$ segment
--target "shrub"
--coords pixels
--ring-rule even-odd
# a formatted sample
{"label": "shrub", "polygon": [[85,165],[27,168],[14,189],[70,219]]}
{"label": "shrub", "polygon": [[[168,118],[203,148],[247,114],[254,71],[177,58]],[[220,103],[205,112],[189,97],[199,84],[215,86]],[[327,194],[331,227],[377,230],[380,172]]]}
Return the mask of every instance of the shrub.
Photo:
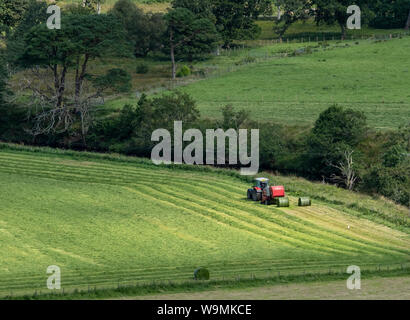
{"label": "shrub", "polygon": [[187,66],[185,65],[181,67],[179,71],[178,71],[176,76],[179,77],[185,77],[191,75],[191,69]]}
{"label": "shrub", "polygon": [[194,271],[194,279],[197,280],[208,280],[210,279],[210,275],[209,271],[205,268],[200,267]]}
{"label": "shrub", "polygon": [[136,73],[139,74],[147,74],[149,72],[149,68],[148,64],[144,63],[141,63],[137,65],[136,69]]}
{"label": "shrub", "polygon": [[255,57],[248,56],[236,63],[236,65],[241,65],[253,63],[257,60],[256,59]]}

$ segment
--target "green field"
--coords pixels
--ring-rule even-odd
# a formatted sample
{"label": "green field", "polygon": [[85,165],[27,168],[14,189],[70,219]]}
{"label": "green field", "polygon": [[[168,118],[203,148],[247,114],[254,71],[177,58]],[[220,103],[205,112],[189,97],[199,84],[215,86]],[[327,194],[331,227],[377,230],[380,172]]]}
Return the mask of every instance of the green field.
{"label": "green field", "polygon": [[[147,11],[156,12],[165,12],[170,5],[169,2],[165,1],[158,1],[152,0],[154,1],[146,0],[131,0],[134,2],[140,7]],[[102,12],[106,12],[107,11],[114,6],[114,4],[119,0],[103,0],[102,3]],[[64,5],[71,4],[79,4],[83,1],[81,0],[59,0],[58,3],[60,3]]]}
{"label": "green field", "polygon": [[[92,286],[112,286],[162,280],[190,280],[195,267],[207,266],[213,278],[245,276],[265,276],[279,271],[283,274],[306,270],[310,272],[325,272],[331,267],[341,271],[351,264],[373,268],[379,265],[394,265],[410,262],[410,223],[407,209],[382,200],[295,178],[275,177],[276,182],[286,185],[291,201],[291,208],[266,207],[245,200],[245,191],[249,185],[234,172],[204,168],[184,167],[155,167],[148,160],[11,146],[0,144],[0,294],[32,293],[35,289],[45,291],[46,269],[49,265],[58,265],[62,271],[62,285],[65,289]],[[300,208],[295,205],[299,194],[313,195],[315,200],[312,207]]]}
{"label": "green field", "polygon": [[[410,46],[410,37],[379,42],[367,41],[349,42],[347,47],[344,43],[339,43],[338,48],[332,47],[328,49],[295,57],[275,58],[267,61],[250,64],[230,73],[191,84],[182,89],[192,95],[198,103],[201,113],[208,117],[220,117],[220,108],[229,103],[238,108],[245,108],[251,112],[251,118],[258,120],[271,120],[282,123],[295,124],[313,123],[321,112],[333,104],[354,108],[365,113],[371,126],[377,128],[395,128],[407,122],[410,117],[410,61],[407,56]],[[300,48],[307,44],[299,44]]]}

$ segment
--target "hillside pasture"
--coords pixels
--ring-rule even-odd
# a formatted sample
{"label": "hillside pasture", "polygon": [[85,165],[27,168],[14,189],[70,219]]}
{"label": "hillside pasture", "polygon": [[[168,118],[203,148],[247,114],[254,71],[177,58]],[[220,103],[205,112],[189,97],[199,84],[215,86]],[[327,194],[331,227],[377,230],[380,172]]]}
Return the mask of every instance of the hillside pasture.
{"label": "hillside pasture", "polygon": [[[407,56],[410,45],[410,36],[405,38],[386,41],[361,41],[345,43],[340,41],[336,46],[327,47],[323,50],[308,48],[308,44],[299,44],[300,52],[312,52],[307,54],[277,58],[247,65],[233,72],[187,85],[182,89],[194,97],[198,103],[199,109],[204,116],[214,118],[220,116],[220,107],[230,104],[237,108],[246,108],[251,114],[251,119],[264,121],[269,120],[284,124],[312,124],[321,112],[334,104],[363,111],[372,127],[382,129],[396,128],[408,122],[410,118],[410,75],[410,61]],[[287,51],[291,54],[295,52],[292,48]]]}
{"label": "hillside pasture", "polygon": [[[352,194],[353,201],[363,198],[363,205],[376,206],[381,214],[380,222],[368,220],[359,208],[315,199],[312,207],[297,208],[298,190],[290,186],[291,207],[278,209],[247,201],[245,195],[249,184],[233,175],[218,171],[157,167],[144,160],[118,160],[71,152],[42,151],[38,149],[11,148],[3,146],[0,150],[0,241],[2,245],[0,256],[0,291],[1,295],[31,293],[35,290],[46,291],[47,267],[54,264],[61,268],[63,287],[67,289],[95,286],[114,287],[119,284],[132,284],[144,282],[190,280],[197,266],[205,266],[211,271],[211,278],[250,276],[264,276],[278,272],[282,274],[305,271],[312,272],[325,272],[330,268],[341,270],[352,264],[373,268],[379,265],[409,263],[410,241],[407,212],[404,208],[365,196]],[[346,190],[342,197],[334,187],[320,186],[335,198],[349,198]],[[400,225],[383,220],[384,214],[393,216],[404,222]]]}

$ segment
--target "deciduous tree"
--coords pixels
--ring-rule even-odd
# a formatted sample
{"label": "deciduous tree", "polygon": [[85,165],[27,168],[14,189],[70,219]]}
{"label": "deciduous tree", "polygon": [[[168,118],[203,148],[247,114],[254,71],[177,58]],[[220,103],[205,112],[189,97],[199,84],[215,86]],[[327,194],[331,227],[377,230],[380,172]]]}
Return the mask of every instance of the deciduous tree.
{"label": "deciduous tree", "polygon": [[166,32],[167,48],[169,49],[172,65],[172,79],[176,78],[177,65],[176,64],[176,55],[182,47],[189,44],[191,53],[194,50],[199,53],[208,53],[214,49],[217,45],[218,37],[215,27],[211,20],[196,15],[191,11],[185,8],[176,8],[169,11],[165,17],[168,27]]}
{"label": "deciduous tree", "polygon": [[270,15],[272,12],[272,4],[271,0],[211,0],[212,4],[212,11],[216,18],[216,24],[218,32],[221,34],[225,44],[225,46],[229,46],[233,40],[248,39],[253,39],[259,36],[261,29],[254,23],[260,15]]}
{"label": "deciduous tree", "polygon": [[[35,125],[32,131],[33,135],[54,132],[64,132],[72,129],[72,125],[79,119],[81,123],[81,136],[84,142],[91,119],[91,108],[93,99],[100,97],[102,93],[97,86],[92,89],[92,83],[86,81],[91,78],[88,72],[88,65],[95,59],[102,58],[107,55],[113,55],[125,52],[128,47],[120,45],[123,38],[123,27],[114,16],[106,15],[65,15],[62,21],[63,28],[59,30],[49,30],[43,23],[32,28],[25,37],[25,49],[18,61],[20,66],[31,71],[30,76],[24,78],[22,89],[31,91],[32,95],[31,101],[35,109]],[[67,79],[69,74],[74,76],[72,80]]]}

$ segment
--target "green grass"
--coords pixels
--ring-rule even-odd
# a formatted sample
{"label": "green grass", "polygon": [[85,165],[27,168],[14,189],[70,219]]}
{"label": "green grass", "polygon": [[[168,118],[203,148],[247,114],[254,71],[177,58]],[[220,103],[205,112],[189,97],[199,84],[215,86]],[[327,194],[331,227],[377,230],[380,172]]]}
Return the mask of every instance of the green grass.
{"label": "green grass", "polygon": [[[61,266],[63,286],[66,290],[90,286],[116,287],[119,281],[123,285],[156,281],[185,281],[191,279],[196,267],[205,266],[211,271],[211,278],[265,276],[279,271],[284,275],[306,270],[311,273],[324,272],[330,267],[340,270],[352,264],[372,268],[378,265],[408,263],[410,250],[410,223],[407,209],[384,201],[296,178],[276,177],[279,183],[285,182],[291,201],[291,208],[266,207],[245,200],[245,191],[250,185],[234,171],[230,171],[182,166],[156,167],[146,160],[123,157],[0,144],[0,240],[2,247],[0,254],[0,295],[31,293],[35,290],[46,290],[45,286],[47,265]],[[312,207],[298,208],[296,204],[299,193],[317,193]]]}
{"label": "green grass", "polygon": [[[165,1],[145,0],[131,0],[134,2],[140,7],[147,11],[156,12],[165,12],[170,5],[169,2]],[[102,12],[106,12],[111,8],[115,5],[114,4],[119,0],[104,0],[102,6]],[[60,3],[64,5],[71,4],[77,4],[82,3],[82,0],[61,0],[57,3]]]}
{"label": "green grass", "polygon": [[[410,85],[410,60],[406,57],[410,46],[410,36],[405,38],[379,42],[371,41],[361,41],[356,42],[340,43],[329,47],[312,53],[293,57],[275,58],[244,66],[235,71],[185,86],[182,90],[192,95],[197,102],[203,116],[214,118],[220,117],[220,108],[228,103],[238,108],[245,108],[251,112],[251,117],[256,120],[271,120],[282,123],[293,124],[312,124],[322,111],[334,104],[363,111],[366,115],[371,126],[379,129],[395,128],[407,122],[410,117],[410,94],[408,89]],[[274,46],[263,47],[263,50],[274,50],[278,47]],[[292,44],[287,51],[292,52],[296,44]],[[299,44],[299,48],[307,45]]]}
{"label": "green grass", "polygon": [[[370,126],[379,129],[391,129],[407,123],[410,116],[410,95],[408,89],[410,85],[410,62],[406,55],[410,45],[410,37],[385,41],[362,40],[341,42],[330,41],[328,47],[318,46],[317,42],[270,44],[266,41],[256,42],[250,46],[234,51],[223,51],[221,56],[213,57],[209,60],[193,64],[193,70],[203,70],[208,76],[204,79],[194,77],[180,80],[173,86],[192,95],[197,102],[202,116],[210,118],[221,118],[221,106],[230,104],[237,108],[244,108],[251,111],[251,119],[296,125],[311,126],[323,110],[334,104],[363,111],[367,117]],[[167,63],[152,62],[152,73],[142,76],[134,76],[134,88],[150,93],[168,91],[171,84],[167,78],[169,69]],[[107,110],[119,110],[126,104],[136,105],[137,99],[133,95],[109,98],[103,108]],[[292,56],[295,51],[309,46],[312,53]],[[136,64],[131,62],[123,64],[132,74]],[[252,57],[257,61],[249,64],[242,63],[248,57]]]}
{"label": "green grass", "polygon": [[[290,26],[284,35],[284,39],[300,38],[305,36],[306,40],[310,36],[312,40],[318,36],[320,40],[324,37],[328,40],[333,38],[340,39],[341,31],[339,25],[330,25],[322,24],[318,25],[311,19],[304,22],[299,21]],[[357,38],[362,36],[366,36],[392,34],[403,32],[403,30],[391,29],[375,29],[364,26],[359,30],[347,30],[347,36],[349,39],[352,35]],[[273,29],[274,25],[274,21],[258,21],[257,24],[262,28],[262,32],[259,38],[265,40],[278,38],[278,35],[274,33]]]}

